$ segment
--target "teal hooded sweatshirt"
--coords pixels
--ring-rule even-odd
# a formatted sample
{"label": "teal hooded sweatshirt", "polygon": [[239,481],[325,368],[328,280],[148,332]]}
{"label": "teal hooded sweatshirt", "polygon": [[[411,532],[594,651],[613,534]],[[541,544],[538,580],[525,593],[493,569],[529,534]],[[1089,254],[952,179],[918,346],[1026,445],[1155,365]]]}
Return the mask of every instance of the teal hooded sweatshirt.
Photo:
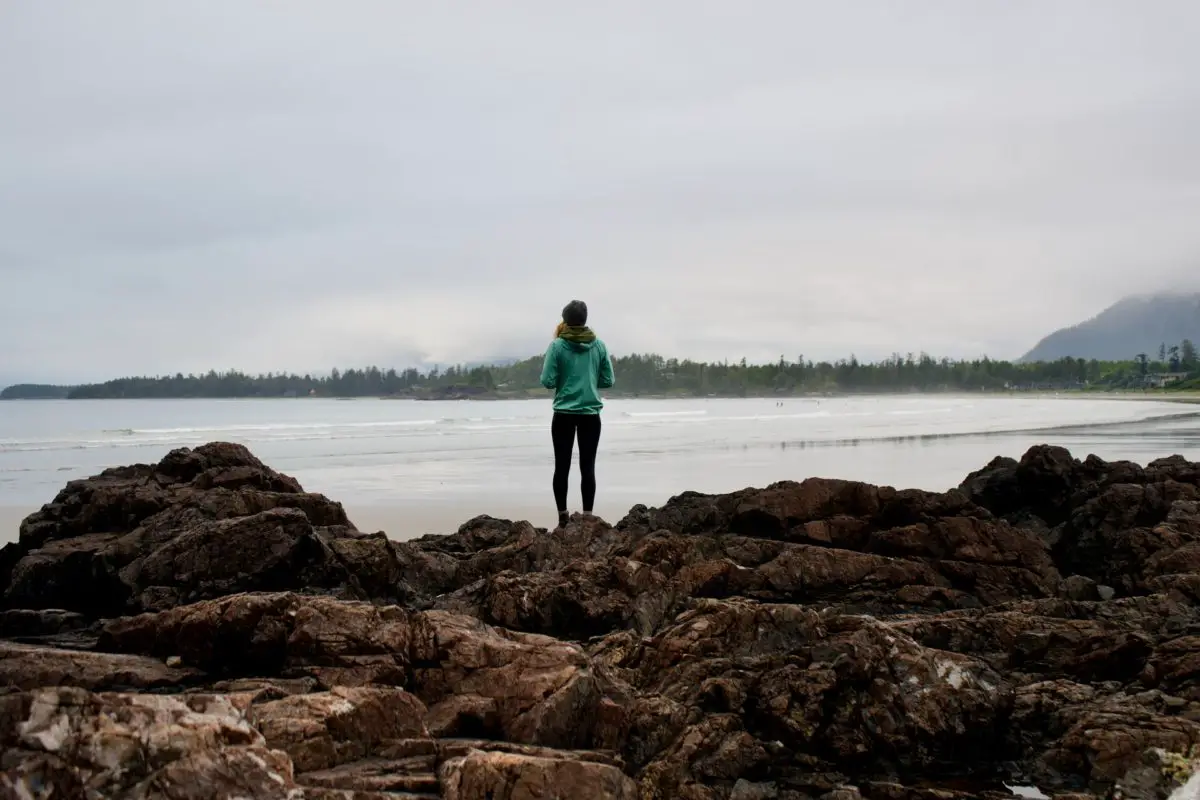
{"label": "teal hooded sweatshirt", "polygon": [[598,390],[611,388],[615,382],[612,363],[605,345],[587,327],[567,328],[546,350],[541,379],[542,386],[555,392],[553,410],[558,413],[596,415],[604,407]]}

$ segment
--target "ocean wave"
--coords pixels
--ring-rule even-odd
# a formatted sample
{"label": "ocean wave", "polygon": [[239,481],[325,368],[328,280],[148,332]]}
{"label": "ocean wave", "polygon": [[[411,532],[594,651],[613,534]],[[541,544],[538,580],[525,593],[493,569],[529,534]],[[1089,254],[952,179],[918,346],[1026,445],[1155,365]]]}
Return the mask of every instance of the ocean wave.
{"label": "ocean wave", "polygon": [[347,422],[274,423],[233,424],[201,427],[155,428],[133,429],[134,435],[174,435],[207,434],[227,432],[250,433],[257,432],[334,430],[342,428],[355,429],[369,428],[414,427],[437,425],[439,420],[429,418],[413,420],[386,420]]}
{"label": "ocean wave", "polygon": [[682,410],[678,411],[652,412],[622,412],[622,415],[629,418],[663,418],[694,417],[705,416],[709,413],[705,410]]}
{"label": "ocean wave", "polygon": [[348,425],[332,425],[256,427],[189,428],[171,432],[167,429],[147,429],[128,436],[98,439],[56,440],[11,440],[0,444],[0,454],[105,449],[122,450],[144,448],[196,446],[215,440],[224,440],[249,445],[326,441],[353,441],[375,439],[400,439],[422,436],[442,436],[485,431],[535,429],[543,426],[543,422],[469,422],[465,420],[455,425],[439,426],[435,420],[423,420],[416,424],[376,423]]}
{"label": "ocean wave", "polygon": [[[1041,427],[1031,427],[1020,429],[1002,431],[1006,433],[1036,433],[1086,431],[1124,426],[1140,426],[1151,425],[1164,422],[1175,422],[1192,419],[1200,420],[1200,411],[1185,412],[1154,415],[1131,419],[1110,419],[1091,422],[1067,423],[1059,423]],[[981,433],[991,433],[991,431],[984,431]]]}
{"label": "ocean wave", "polygon": [[854,414],[836,414],[826,411],[809,412],[782,414],[782,413],[724,417],[714,418],[713,422],[722,421],[764,421],[810,419],[852,416],[858,416]]}
{"label": "ocean wave", "polygon": [[957,407],[952,407],[929,409],[917,409],[907,410],[899,409],[886,412],[889,415],[903,416],[916,415],[925,415],[951,413],[962,408],[961,405]]}
{"label": "ocean wave", "polygon": [[[793,412],[762,408],[760,413],[718,415],[706,410],[612,411],[606,421],[630,433],[663,426],[663,430],[705,432],[737,436],[742,431],[770,432],[790,433],[798,443],[815,438],[831,438],[884,440],[915,435],[931,438],[1020,434],[1046,434],[1105,430],[1123,426],[1145,432],[1147,428],[1200,417],[1200,410],[1126,409],[1128,416],[1118,417],[1109,413],[1092,420],[1049,420],[1031,425],[1029,417],[1020,415],[978,418],[944,417],[956,408],[948,407],[870,410],[829,408],[797,403]],[[282,445],[290,443],[383,440],[399,443],[407,439],[416,447],[435,436],[444,441],[476,438],[471,447],[489,444],[488,433],[511,436],[514,432],[541,430],[549,425],[549,413],[516,416],[508,415],[337,422],[330,421],[103,429],[72,438],[66,436],[30,437],[12,436],[0,439],[0,455],[11,461],[21,453],[114,450],[123,452],[193,446],[219,439],[241,442],[253,448],[262,445]],[[919,424],[920,431],[905,432],[914,423],[903,423],[893,415],[923,415],[929,420]],[[820,426],[806,431],[803,422],[821,420]],[[138,456],[114,456],[114,462],[122,462]],[[62,456],[59,460],[77,462],[79,457]],[[897,419],[891,432],[886,421]],[[876,417],[858,424],[855,419]]]}

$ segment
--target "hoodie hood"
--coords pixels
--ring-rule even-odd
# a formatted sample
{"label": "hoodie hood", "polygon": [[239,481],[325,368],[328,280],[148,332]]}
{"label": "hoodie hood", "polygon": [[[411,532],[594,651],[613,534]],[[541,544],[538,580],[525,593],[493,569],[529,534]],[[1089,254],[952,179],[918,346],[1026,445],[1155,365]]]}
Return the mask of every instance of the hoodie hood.
{"label": "hoodie hood", "polygon": [[590,349],[597,339],[595,333],[589,328],[585,326],[567,326],[559,333],[559,338],[562,339],[575,349],[583,351]]}

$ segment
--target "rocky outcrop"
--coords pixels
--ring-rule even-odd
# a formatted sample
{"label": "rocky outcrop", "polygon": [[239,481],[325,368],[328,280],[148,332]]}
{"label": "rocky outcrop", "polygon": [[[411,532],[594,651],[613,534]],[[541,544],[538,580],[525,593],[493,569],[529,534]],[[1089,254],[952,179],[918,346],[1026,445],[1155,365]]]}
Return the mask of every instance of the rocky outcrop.
{"label": "rocky outcrop", "polygon": [[1012,797],[1006,786],[1034,786],[1050,797],[1168,798],[1196,792],[1200,747],[1200,466],[1177,457],[1140,465],[1076,459],[1060,448],[1036,447],[1019,460],[997,459],[950,492],[934,493],[815,478],[721,495],[682,494],[661,508],[636,507],[617,526],[582,516],[556,532],[483,516],[453,534],[400,542],[356,531],[339,506],[271,470],[238,445],[214,444],[71,483],[0,554],[0,797],[530,800],[551,797],[725,800]]}
{"label": "rocky outcrop", "polygon": [[298,694],[264,702],[252,707],[249,719],[271,745],[287,752],[297,770],[307,772],[325,769],[371,756],[389,740],[405,738],[429,738],[425,725],[426,709],[418,699],[403,690],[389,687],[338,687],[330,691]]}
{"label": "rocky outcrop", "polygon": [[638,786],[618,769],[607,764],[563,758],[549,758],[506,753],[473,751],[467,755],[448,761],[442,766],[440,776],[446,800],[473,800],[477,798],[490,798],[496,800],[531,800],[556,797],[607,798],[614,800],[638,800]]}
{"label": "rocky outcrop", "polygon": [[1040,447],[1031,450],[1018,462],[998,460],[967,478],[961,489],[977,503],[1004,518],[1038,531],[1051,550],[1055,563],[1064,574],[1079,575],[1111,588],[1119,595],[1136,595],[1165,590],[1188,591],[1200,569],[1200,468],[1178,457],[1156,460],[1144,468],[1128,462],[1107,463],[1093,456],[1080,463],[1062,448]]}
{"label": "rocky outcrop", "polygon": [[107,470],[96,477],[69,483],[52,502],[23,522],[18,542],[0,553],[1,602],[8,608],[51,609],[110,615],[167,607],[241,590],[314,589],[356,598],[363,595],[353,574],[331,548],[328,541],[357,535],[340,505],[318,495],[305,493],[295,480],[270,470],[240,445],[216,444],[173,452],[156,465],[141,465]]}
{"label": "rocky outcrop", "polygon": [[291,764],[284,753],[266,748],[262,735],[250,724],[234,698],[217,695],[170,696],[147,694],[94,694],[76,688],[42,688],[25,695],[4,697],[5,773],[0,784],[9,797],[132,798],[204,797],[257,797],[286,799],[295,788]]}
{"label": "rocky outcrop", "polygon": [[62,649],[0,641],[0,686],[29,690],[45,686],[71,686],[94,690],[141,690],[182,689],[202,678],[198,671],[169,666],[161,660],[139,656]]}
{"label": "rocky outcrop", "polygon": [[223,678],[274,675],[289,679],[311,678],[313,687],[328,690],[350,686],[395,686],[410,689],[429,709],[428,724],[441,735],[483,735],[515,742],[561,747],[587,744],[587,733],[578,726],[576,716],[589,714],[599,701],[599,690],[583,648],[547,637],[493,628],[474,618],[438,611],[410,612],[397,607],[290,594],[245,594],[116,621],[105,628],[98,645],[105,650],[164,658]]}

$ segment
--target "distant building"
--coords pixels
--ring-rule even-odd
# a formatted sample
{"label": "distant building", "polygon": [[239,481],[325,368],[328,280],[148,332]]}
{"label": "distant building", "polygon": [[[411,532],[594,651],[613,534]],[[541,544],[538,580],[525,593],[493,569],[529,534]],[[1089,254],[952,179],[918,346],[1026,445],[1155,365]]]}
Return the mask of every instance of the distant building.
{"label": "distant building", "polygon": [[1184,372],[1169,372],[1161,373],[1149,374],[1145,376],[1145,385],[1150,388],[1161,388],[1171,384],[1188,379],[1190,373]]}

